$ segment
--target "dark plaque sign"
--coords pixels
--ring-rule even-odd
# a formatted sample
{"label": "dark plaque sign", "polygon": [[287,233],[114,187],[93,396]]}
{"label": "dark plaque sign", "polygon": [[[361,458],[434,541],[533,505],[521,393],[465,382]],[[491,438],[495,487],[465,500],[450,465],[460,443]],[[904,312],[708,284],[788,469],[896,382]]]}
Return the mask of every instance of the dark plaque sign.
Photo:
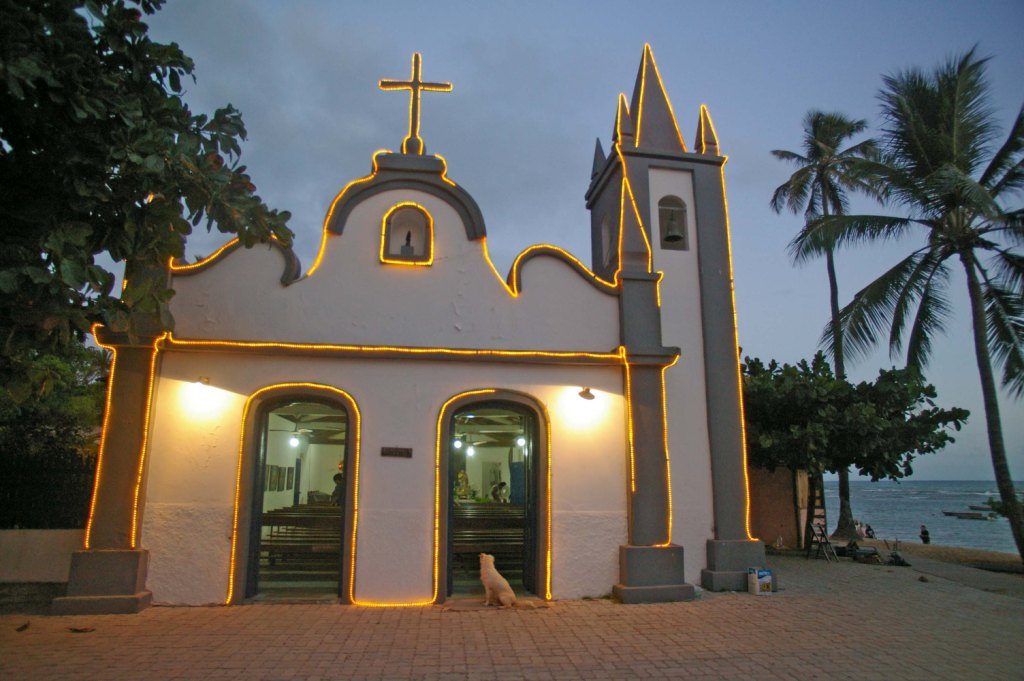
{"label": "dark plaque sign", "polygon": [[412,448],[392,447],[381,447],[381,456],[385,457],[412,458]]}

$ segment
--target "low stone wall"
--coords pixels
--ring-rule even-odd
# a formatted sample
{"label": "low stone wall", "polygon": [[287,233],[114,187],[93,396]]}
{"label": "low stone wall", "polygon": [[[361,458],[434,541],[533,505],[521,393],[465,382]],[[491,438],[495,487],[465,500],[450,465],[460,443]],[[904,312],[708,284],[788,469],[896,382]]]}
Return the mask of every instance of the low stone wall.
{"label": "low stone wall", "polygon": [[16,530],[0,530],[0,583],[53,583],[68,582],[71,554],[82,548],[83,538],[83,529],[63,530]]}

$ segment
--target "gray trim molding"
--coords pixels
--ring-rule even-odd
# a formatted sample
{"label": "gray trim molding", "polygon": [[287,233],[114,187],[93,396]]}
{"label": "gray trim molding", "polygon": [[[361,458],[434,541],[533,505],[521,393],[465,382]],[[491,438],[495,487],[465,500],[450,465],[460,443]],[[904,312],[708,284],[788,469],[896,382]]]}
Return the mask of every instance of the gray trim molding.
{"label": "gray trim molding", "polygon": [[460,215],[468,240],[483,239],[486,235],[484,218],[476,202],[464,189],[447,179],[445,162],[440,157],[387,153],[375,156],[373,172],[366,181],[358,181],[350,184],[333,200],[326,227],[332,234],[342,234],[349,215],[358,204],[375,195],[385,191],[397,189],[412,189],[430,194],[449,204]]}
{"label": "gray trim molding", "polygon": [[570,256],[560,248],[547,245],[538,245],[527,248],[517,256],[509,273],[507,280],[508,285],[515,291],[519,292],[523,290],[522,270],[526,263],[537,257],[550,257],[558,260],[567,265],[599,291],[611,296],[619,296],[619,288],[610,282],[604,283],[592,272],[585,267],[581,262]]}
{"label": "gray trim molding", "polygon": [[[221,261],[231,253],[243,247],[240,241],[236,238],[211,255],[205,259],[193,264],[177,261],[173,263],[173,267],[189,267],[189,269],[170,270],[170,277],[189,276],[203,272]],[[284,270],[280,278],[281,284],[287,286],[301,278],[302,274],[301,263],[291,247],[283,245],[275,238],[262,245],[277,249],[282,255],[284,259]],[[262,244],[255,244],[253,248]]]}

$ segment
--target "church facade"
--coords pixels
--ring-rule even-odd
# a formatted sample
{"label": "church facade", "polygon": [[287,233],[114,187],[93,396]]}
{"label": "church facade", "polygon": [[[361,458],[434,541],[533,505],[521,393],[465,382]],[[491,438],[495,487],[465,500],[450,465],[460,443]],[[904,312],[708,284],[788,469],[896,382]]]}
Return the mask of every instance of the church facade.
{"label": "church facade", "polygon": [[276,242],[247,249],[232,241],[205,259],[148,273],[173,287],[173,331],[155,323],[141,338],[94,328],[97,343],[114,351],[103,436],[84,548],[73,556],[68,595],[54,602],[56,612],[134,612],[150,603],[229,604],[264,598],[330,598],[365,606],[427,605],[473,590],[476,556],[492,552],[517,591],[551,599],[614,594],[624,602],[686,600],[698,584],[712,590],[745,589],[746,568],[764,564],[764,546],[751,535],[724,164],[710,116],[702,105],[692,149],[685,144],[649,47],[645,46],[632,100],[620,97],[608,155],[598,141],[586,202],[591,214],[591,264],[551,245],[530,246],[503,277],[488,257],[485,219],[471,196],[450,177],[443,157],[428,154],[419,133],[420,92],[451,90],[450,84],[423,82],[418,54],[409,81],[381,81],[381,88],[409,90],[411,128],[399,151],[374,153],[369,174],[344,186],[330,205],[315,262],[305,272],[290,249]]}

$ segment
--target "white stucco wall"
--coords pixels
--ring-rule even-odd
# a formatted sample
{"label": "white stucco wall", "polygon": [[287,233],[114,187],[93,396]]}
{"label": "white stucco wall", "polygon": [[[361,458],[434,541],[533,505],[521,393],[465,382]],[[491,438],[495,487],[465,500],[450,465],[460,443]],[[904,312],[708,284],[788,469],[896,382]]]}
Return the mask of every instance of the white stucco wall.
{"label": "white stucco wall", "polygon": [[[150,551],[149,586],[156,602],[196,604],[222,602],[226,593],[234,489],[242,409],[247,396],[262,387],[285,381],[306,381],[331,385],[352,394],[363,416],[356,582],[356,598],[367,601],[414,601],[428,599],[431,593],[435,429],[438,411],[447,398],[465,390],[492,387],[526,392],[544,405],[551,419],[553,510],[553,594],[557,599],[606,594],[618,577],[618,546],[626,541],[626,463],[621,368],[395,360],[357,360],[165,351],[153,407],[142,545]],[[412,459],[381,458],[382,446],[413,447]],[[580,399],[576,392],[585,384],[598,396],[593,402]],[[203,389],[193,383],[200,375],[211,379]]]}
{"label": "white stucco wall", "polygon": [[[595,289],[571,267],[551,257],[537,257],[524,265],[522,295],[513,299],[486,261],[483,241],[469,241],[459,216],[447,203],[431,195],[411,190],[396,190],[379,193],[354,207],[342,235],[329,236],[322,263],[313,275],[285,287],[278,282],[284,265],[282,253],[269,247],[236,250],[211,267],[194,275],[174,277],[176,294],[171,304],[178,337],[439,347],[610,351],[618,345],[618,300]],[[424,268],[379,263],[380,221],[390,207],[402,201],[413,201],[425,207],[434,218],[435,244],[433,265]]]}
{"label": "white stucco wall", "polygon": [[[689,251],[663,250],[657,237],[653,241],[654,269],[665,273],[661,286],[663,345],[681,347],[681,360],[665,373],[671,470],[673,482],[673,541],[685,548],[685,574],[688,582],[699,583],[701,570],[706,566],[706,541],[714,537],[710,450],[707,419],[705,373],[698,262],[698,243],[695,220],[696,213],[691,172],[653,168],[649,171],[651,216],[657,221],[659,200],[671,194],[682,199],[686,205]],[[658,236],[659,230],[656,223],[652,231]]]}

